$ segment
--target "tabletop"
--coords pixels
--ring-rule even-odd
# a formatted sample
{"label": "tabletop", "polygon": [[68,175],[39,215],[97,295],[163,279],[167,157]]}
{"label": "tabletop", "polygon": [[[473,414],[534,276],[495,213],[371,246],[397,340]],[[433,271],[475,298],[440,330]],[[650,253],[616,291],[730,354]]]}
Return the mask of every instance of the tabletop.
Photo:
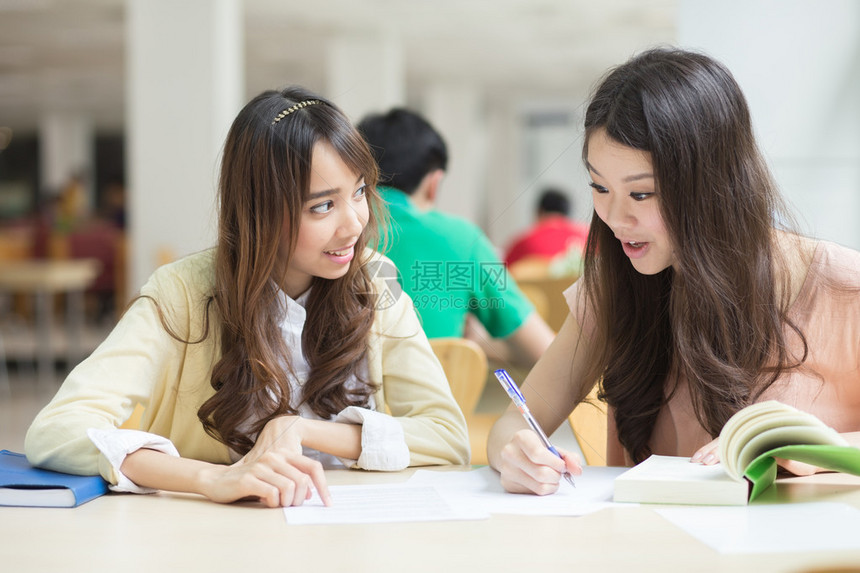
{"label": "tabletop", "polygon": [[16,291],[39,291],[58,292],[74,290],[82,290],[89,286],[97,276],[101,268],[101,264],[97,259],[67,259],[57,260],[53,259],[13,261],[0,261],[0,288]]}
{"label": "tabletop", "polygon": [[[287,525],[282,509],[270,509],[252,502],[221,505],[193,495],[162,493],[151,495],[110,494],[73,509],[33,508],[0,508],[0,557],[3,571],[172,571],[434,571],[540,571],[546,566],[566,571],[593,571],[812,572],[860,570],[860,550],[852,551],[749,555],[720,554],[685,533],[647,506],[615,507],[580,517],[494,515],[486,520],[348,525]],[[860,478],[836,473],[779,481],[773,499],[797,501],[836,501],[860,507]],[[413,470],[391,473],[333,470],[326,472],[329,485],[403,482]],[[443,471],[461,471],[469,468],[449,467]]]}

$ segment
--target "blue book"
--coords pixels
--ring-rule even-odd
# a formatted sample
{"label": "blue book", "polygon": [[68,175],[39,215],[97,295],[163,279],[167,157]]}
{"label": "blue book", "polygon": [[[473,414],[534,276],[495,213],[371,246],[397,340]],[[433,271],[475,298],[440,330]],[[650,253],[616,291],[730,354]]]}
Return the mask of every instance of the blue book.
{"label": "blue book", "polygon": [[74,507],[107,493],[109,484],[100,476],[83,476],[56,472],[33,467],[23,454],[2,450],[0,454],[0,506],[69,507]]}

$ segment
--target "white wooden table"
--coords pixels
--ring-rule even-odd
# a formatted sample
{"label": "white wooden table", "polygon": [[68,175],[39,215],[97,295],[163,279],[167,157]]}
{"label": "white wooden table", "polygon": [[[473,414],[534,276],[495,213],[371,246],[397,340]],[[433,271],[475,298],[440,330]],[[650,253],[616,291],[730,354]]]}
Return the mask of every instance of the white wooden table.
{"label": "white wooden table", "polygon": [[83,292],[93,283],[101,269],[101,263],[95,259],[0,261],[0,291],[28,294],[34,296],[37,340],[37,369],[40,383],[49,383],[53,380],[54,356],[50,334],[53,327],[53,300],[55,294],[65,294],[67,301],[67,324],[68,342],[67,355],[70,366],[80,359],[80,341],[82,336],[84,320]]}

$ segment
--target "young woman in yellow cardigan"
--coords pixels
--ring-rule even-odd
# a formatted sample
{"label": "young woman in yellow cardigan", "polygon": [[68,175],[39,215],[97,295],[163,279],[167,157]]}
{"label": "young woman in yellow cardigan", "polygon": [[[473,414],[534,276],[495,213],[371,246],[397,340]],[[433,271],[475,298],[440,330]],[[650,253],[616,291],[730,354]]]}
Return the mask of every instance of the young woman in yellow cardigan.
{"label": "young woman in yellow cardigan", "polygon": [[[323,467],[340,464],[374,470],[396,470],[412,465],[469,463],[467,427],[407,296],[385,278],[391,262],[366,247],[384,211],[375,189],[378,171],[369,149],[343,113],[328,100],[300,88],[264,92],[247,104],[234,121],[225,143],[219,187],[220,210],[217,246],[156,270],[106,341],[70,374],[53,400],[37,415],[26,437],[25,452],[34,465],[79,474],[101,474],[116,490],[142,492],[158,489],[199,493],[222,503],[255,496],[271,507],[301,504],[315,488],[328,503]],[[118,429],[139,402],[145,407],[140,430]]]}

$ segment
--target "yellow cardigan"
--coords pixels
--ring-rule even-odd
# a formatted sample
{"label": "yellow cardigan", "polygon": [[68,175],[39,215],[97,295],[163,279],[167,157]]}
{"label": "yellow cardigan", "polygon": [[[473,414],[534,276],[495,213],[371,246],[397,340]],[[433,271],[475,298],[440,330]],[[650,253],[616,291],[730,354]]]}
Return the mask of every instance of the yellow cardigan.
{"label": "yellow cardigan", "polygon": [[[25,450],[30,463],[53,470],[86,475],[100,474],[111,483],[117,483],[112,467],[85,434],[88,428],[116,428],[130,416],[137,402],[145,407],[140,429],[169,438],[183,457],[224,464],[231,463],[227,446],[206,434],[197,416],[198,408],[215,393],[210,383],[211,373],[220,356],[220,320],[214,305],[210,309],[210,335],[197,345],[178,342],[165,331],[152,300],[140,298],[130,308],[104,342],[69,374],[53,400],[36,416],[25,438]],[[402,426],[412,466],[452,463],[463,464],[470,460],[468,435],[464,417],[453,398],[444,373],[425,336],[408,295],[402,293],[393,301],[379,305],[368,343],[368,370],[371,381],[381,383],[375,398],[378,410],[390,413]],[[203,330],[204,306],[214,286],[214,250],[207,250],[158,269],[140,291],[158,301],[175,333],[189,341],[199,339]],[[389,287],[384,278],[373,278],[377,293]],[[387,262],[381,255],[372,255]]]}

